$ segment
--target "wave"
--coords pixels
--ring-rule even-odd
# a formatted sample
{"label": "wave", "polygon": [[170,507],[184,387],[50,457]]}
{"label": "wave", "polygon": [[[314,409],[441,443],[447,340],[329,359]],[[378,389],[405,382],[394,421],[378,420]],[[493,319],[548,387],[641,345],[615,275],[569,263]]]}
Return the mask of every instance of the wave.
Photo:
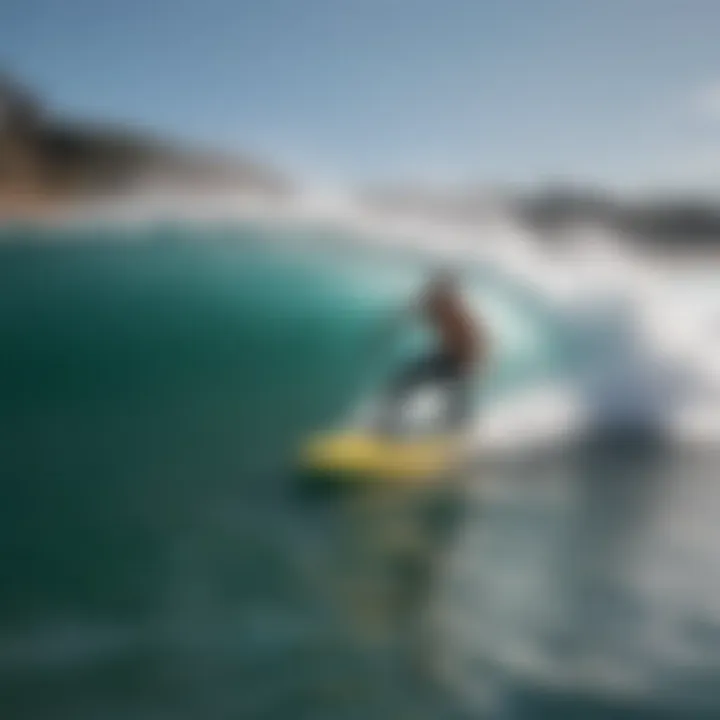
{"label": "wave", "polygon": [[355,252],[384,261],[387,269],[381,273],[354,267],[359,292],[399,296],[414,288],[427,270],[437,265],[458,267],[467,278],[472,305],[517,357],[526,358],[525,382],[512,382],[512,392],[486,393],[472,434],[485,449],[571,441],[597,428],[640,428],[660,431],[670,440],[712,442],[720,437],[720,285],[697,269],[675,270],[633,250],[627,239],[593,226],[580,227],[564,242],[553,245],[532,234],[499,205],[481,222],[451,222],[368,211],[352,194],[337,191],[309,192],[281,202],[216,195],[198,200],[196,196],[186,198],[159,190],[78,209],[64,218],[67,225],[129,227],[170,221],[192,227],[197,223],[253,223],[268,230],[267,237],[301,251],[318,249],[348,258]]}

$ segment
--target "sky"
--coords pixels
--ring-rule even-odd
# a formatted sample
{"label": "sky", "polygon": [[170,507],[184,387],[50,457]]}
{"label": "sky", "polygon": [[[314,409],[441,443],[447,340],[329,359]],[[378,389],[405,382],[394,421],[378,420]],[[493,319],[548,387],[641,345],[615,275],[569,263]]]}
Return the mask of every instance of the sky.
{"label": "sky", "polygon": [[51,108],[64,115],[124,122],[227,151],[249,153],[309,179],[359,184],[404,182],[531,183],[577,181],[626,188],[720,188],[720,1],[709,0],[122,0],[0,0],[0,65],[36,90]]}

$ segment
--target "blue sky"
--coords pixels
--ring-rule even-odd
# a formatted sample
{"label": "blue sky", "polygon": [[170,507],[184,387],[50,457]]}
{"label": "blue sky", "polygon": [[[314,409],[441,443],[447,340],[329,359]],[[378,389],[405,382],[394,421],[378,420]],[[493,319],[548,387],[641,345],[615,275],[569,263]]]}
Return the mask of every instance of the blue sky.
{"label": "blue sky", "polygon": [[61,113],[129,122],[213,146],[249,152],[310,177],[356,182],[408,180],[519,182],[572,179],[623,186],[720,186],[720,2],[714,0],[164,0],[1,0],[0,5],[0,64],[30,83]]}

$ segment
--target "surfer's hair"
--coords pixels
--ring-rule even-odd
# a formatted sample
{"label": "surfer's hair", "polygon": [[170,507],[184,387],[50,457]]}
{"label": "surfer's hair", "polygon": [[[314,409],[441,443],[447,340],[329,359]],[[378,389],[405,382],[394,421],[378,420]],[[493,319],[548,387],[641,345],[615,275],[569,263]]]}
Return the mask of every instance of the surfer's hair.
{"label": "surfer's hair", "polygon": [[435,288],[442,289],[453,288],[457,286],[459,281],[459,274],[456,269],[449,267],[441,267],[434,272],[431,279],[431,285]]}

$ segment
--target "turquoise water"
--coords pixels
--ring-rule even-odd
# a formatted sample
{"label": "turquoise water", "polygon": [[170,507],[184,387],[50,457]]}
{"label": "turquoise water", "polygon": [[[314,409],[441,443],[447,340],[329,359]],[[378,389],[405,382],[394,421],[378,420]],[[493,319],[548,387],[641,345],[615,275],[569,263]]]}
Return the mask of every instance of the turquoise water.
{"label": "turquoise water", "polygon": [[[715,569],[712,543],[682,530],[668,540],[662,514],[675,504],[679,518],[718,502],[706,479],[712,459],[668,460],[659,451],[582,454],[485,468],[440,489],[389,488],[332,496],[301,493],[292,462],[298,443],[311,430],[336,422],[417,343],[412,335],[382,358],[366,354],[369,341],[386,315],[422,277],[422,263],[309,247],[306,235],[278,237],[256,227],[165,227],[146,229],[6,230],[0,250],[1,428],[0,690],[3,718],[211,718],[694,717],[713,700],[720,604],[706,587],[703,605],[667,590],[668,583],[688,588]],[[521,297],[477,282],[478,298],[492,300],[498,353],[478,400],[490,404],[564,367],[553,324]],[[586,657],[630,664],[627,686],[557,682]],[[646,618],[684,637],[685,656],[669,646],[638,630]],[[686,481],[684,497],[670,491],[678,475]],[[670,705],[660,690],[677,689]],[[636,555],[643,572],[625,566]]]}
{"label": "turquoise water", "polygon": [[[304,517],[291,500],[293,452],[309,430],[337,421],[387,364],[365,356],[364,349],[393,293],[367,293],[353,265],[265,245],[252,230],[195,232],[156,229],[137,239],[127,232],[28,233],[7,239],[0,252],[2,367],[2,472],[0,592],[0,671],[7,696],[3,717],[102,717],[117,712],[140,718],[157,712],[202,717],[227,711],[260,718],[263,706],[274,716],[293,717],[331,703],[318,683],[331,687],[342,631],[327,632],[325,593],[312,589],[312,573],[297,565],[306,556],[316,562]],[[363,654],[347,643],[344,675],[353,681]],[[312,681],[303,680],[308,663],[319,663]],[[257,685],[279,674],[271,689]]]}

